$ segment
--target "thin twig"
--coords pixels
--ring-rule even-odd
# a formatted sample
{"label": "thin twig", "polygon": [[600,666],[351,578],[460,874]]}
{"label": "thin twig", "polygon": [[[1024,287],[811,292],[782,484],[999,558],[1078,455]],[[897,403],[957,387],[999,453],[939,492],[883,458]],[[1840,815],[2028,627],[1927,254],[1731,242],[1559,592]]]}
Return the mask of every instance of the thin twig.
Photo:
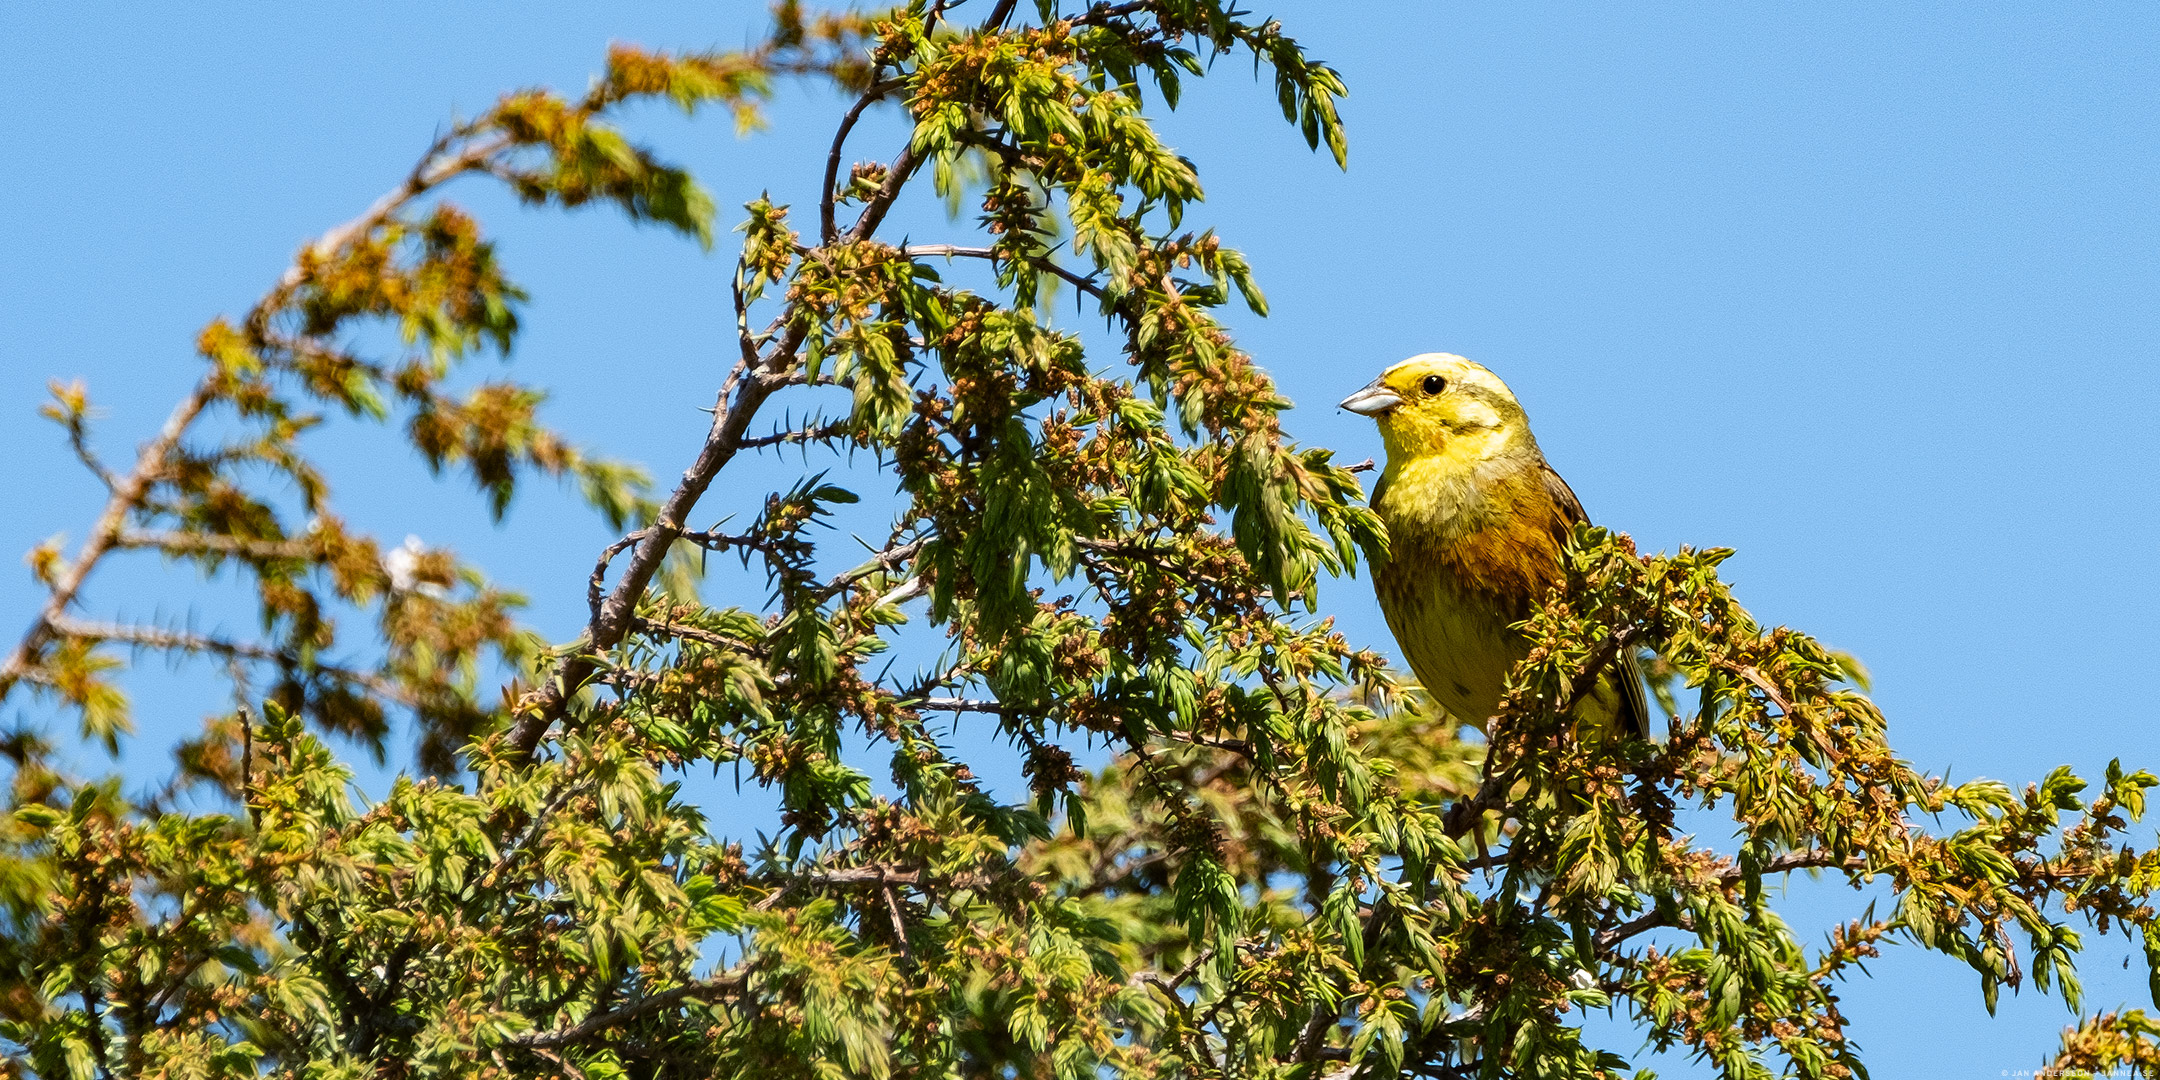
{"label": "thin twig", "polygon": [[118,479],[105,506],[82,547],[53,586],[47,602],[6,662],[0,665],[0,700],[4,700],[24,674],[36,663],[43,648],[57,636],[55,624],[62,619],[85,584],[91,571],[113,546],[126,521],[165,470],[166,461],[189,426],[208,404],[219,385],[219,373],[207,374],[174,409],[156,435],[140,449],[134,469]]}
{"label": "thin twig", "polygon": [[511,866],[520,852],[528,848],[531,842],[540,837],[548,817],[566,803],[579,787],[573,778],[564,778],[556,791],[525,826],[517,838],[503,848],[496,861],[480,880],[483,887],[491,887],[505,870]]}
{"label": "thin twig", "polygon": [[736,968],[721,976],[692,982],[673,989],[652,994],[638,1001],[593,1016],[569,1028],[514,1037],[506,1041],[511,1045],[533,1050],[549,1050],[569,1045],[652,1012],[675,1005],[686,998],[703,998],[740,992],[748,983],[748,969]]}
{"label": "thin twig", "polygon": [[1012,707],[993,700],[952,698],[929,698],[921,701],[916,707],[924,710],[944,712],[981,713],[1002,715],[1014,711]]}
{"label": "thin twig", "polygon": [[581,1070],[550,1050],[536,1046],[527,1048],[533,1053],[556,1066],[564,1075],[572,1080],[585,1080],[585,1075]]}
{"label": "thin twig", "polygon": [[641,529],[632,532],[608,546],[597,560],[595,567],[588,580],[588,603],[592,620],[597,621],[600,615],[606,574],[615,556],[643,539],[647,530]]}
{"label": "thin twig", "polygon": [[927,537],[878,552],[869,560],[857,568],[838,575],[821,590],[819,599],[829,598],[858,582],[882,572],[887,572],[915,557],[929,541]]}
{"label": "thin twig", "polygon": [[836,218],[838,173],[846,141],[859,119],[870,106],[885,98],[891,91],[905,85],[905,79],[892,79],[874,83],[864,92],[843,117],[830,146],[821,190],[820,213],[820,233],[823,244],[831,245],[839,239]]}
{"label": "thin twig", "polygon": [[260,810],[255,801],[252,780],[252,712],[244,702],[238,706],[238,716],[242,722],[243,746],[243,759],[241,765],[241,793],[252,824],[260,827]]}
{"label": "thin twig", "polygon": [[[987,247],[970,247],[946,244],[907,245],[898,250],[904,257],[913,258],[943,257],[952,258],[977,258],[995,261],[1011,257],[1008,253]],[[1028,256],[1023,259],[1036,268],[1052,273],[1099,300],[1107,300],[1107,296],[1099,284],[1064,267],[1046,256]]]}
{"label": "thin twig", "polygon": [[877,606],[893,606],[925,594],[929,588],[920,576],[912,577],[877,599]]}
{"label": "thin twig", "polygon": [[88,444],[86,431],[81,419],[77,417],[66,424],[69,444],[80,462],[94,475],[109,492],[116,489],[119,481]]}
{"label": "thin twig", "polygon": [[[1866,870],[1866,859],[1855,856],[1841,856],[1818,848],[1781,854],[1765,863],[1759,872],[1764,876],[1804,869],[1839,869],[1854,872]],[[1685,912],[1665,913],[1654,910],[1599,934],[1596,938],[1598,949],[1602,952],[1648,930],[1669,926],[1692,929],[1690,918]],[[1745,868],[1735,862],[1719,872],[1718,879],[1722,884],[1732,884],[1746,876]]]}
{"label": "thin twig", "polygon": [[254,642],[237,641],[199,633],[152,626],[88,621],[64,615],[51,622],[53,636],[117,642],[138,647],[277,663],[352,684],[407,705],[414,701],[411,695],[381,676],[347,667],[315,661],[304,663],[299,655]]}
{"label": "thin twig", "polygon": [[641,617],[635,620],[635,628],[641,632],[681,639],[758,656],[768,655],[765,649],[741,639],[700,628],[667,621]]}
{"label": "thin twig", "polygon": [[1596,942],[1598,950],[1602,953],[1641,933],[1657,928],[1676,925],[1685,928],[1691,927],[1691,918],[1684,913],[1668,914],[1654,910],[1643,915],[1597,935]]}
{"label": "thin twig", "polygon": [[260,539],[227,535],[127,530],[116,536],[113,547],[127,549],[155,549],[171,554],[219,554],[264,560],[277,559],[309,559],[314,553],[314,548],[305,541]]}
{"label": "thin twig", "polygon": [[881,895],[888,912],[892,929],[902,957],[912,963],[913,959],[912,951],[905,928],[900,906],[889,880],[880,878],[879,885]]}
{"label": "thin twig", "polygon": [[1147,10],[1152,6],[1150,0],[1130,0],[1128,2],[1110,5],[1099,4],[1068,20],[1075,25],[1099,25],[1108,19],[1122,17]]}

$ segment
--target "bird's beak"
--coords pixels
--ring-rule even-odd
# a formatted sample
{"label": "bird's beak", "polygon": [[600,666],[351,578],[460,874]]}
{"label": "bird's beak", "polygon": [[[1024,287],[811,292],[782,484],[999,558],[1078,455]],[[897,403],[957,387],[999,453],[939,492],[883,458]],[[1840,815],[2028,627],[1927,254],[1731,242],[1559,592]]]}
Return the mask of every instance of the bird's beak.
{"label": "bird's beak", "polygon": [[1375,379],[1372,383],[1340,402],[1340,407],[1362,415],[1375,416],[1385,413],[1402,403],[1402,398],[1379,379]]}

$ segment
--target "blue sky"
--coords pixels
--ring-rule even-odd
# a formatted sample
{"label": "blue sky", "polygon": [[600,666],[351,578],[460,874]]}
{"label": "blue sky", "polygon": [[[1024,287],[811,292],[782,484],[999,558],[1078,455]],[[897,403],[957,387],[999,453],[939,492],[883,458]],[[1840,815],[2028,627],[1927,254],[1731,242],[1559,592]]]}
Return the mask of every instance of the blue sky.
{"label": "blue sky", "polygon": [[[1379,451],[1370,423],[1331,404],[1403,355],[1442,348],[1485,362],[1516,388],[1550,457],[1598,519],[1651,547],[1736,547],[1728,575],[1761,619],[1807,630],[1869,663],[1896,743],[1919,766],[2025,782],[2058,763],[2160,765],[2160,733],[2148,716],[2160,619],[2156,549],[2160,316],[2160,12],[2150,5],[1298,4],[1271,8],[1349,83],[1350,171],[1308,153],[1239,60],[1195,84],[1164,130],[1199,165],[1209,201],[1190,215],[1248,253],[1274,306],[1270,319],[1239,318],[1240,338],[1296,400],[1290,431],[1354,460]],[[20,551],[59,531],[80,537],[96,501],[54,430],[31,417],[48,376],[84,377],[108,415],[102,442],[118,454],[148,433],[197,372],[189,343],[210,315],[242,311],[308,236],[351,215],[395,182],[441,123],[519,85],[582,88],[610,39],[676,47],[745,44],[764,22],[759,4],[488,5],[442,1],[361,5],[12,5],[0,10],[0,157],[11,181],[0,258],[0,469],[17,500],[0,521],[0,548]],[[512,374],[554,389],[550,418],[581,440],[672,475],[693,452],[719,371],[728,258],[598,212],[538,215],[477,185],[451,196],[481,212],[533,299]],[[344,511],[394,541],[410,531],[457,548],[530,596],[541,627],[568,636],[580,616],[583,577],[607,534],[559,492],[531,489],[497,528],[461,484],[435,481],[383,431],[325,437]],[[1845,999],[1877,1077],[1991,1077],[2037,1066],[2067,1017],[2056,999],[2008,998],[1992,1022],[1955,964],[1903,951]],[[725,209],[758,195],[807,204],[839,105],[825,90],[788,86],[764,135],[737,141],[724,123],[640,113],[637,131],[698,173]],[[190,730],[214,701],[198,677],[151,666],[136,686],[147,743]],[[147,562],[92,590],[99,611],[225,614],[216,597],[164,590]],[[2139,1003],[2144,981],[2097,941],[2085,968],[2092,1007]],[[1392,646],[1363,581],[1341,581],[1321,599],[1357,639]],[[25,621],[37,594],[22,571],[0,576],[0,612]],[[1798,902],[1811,919],[1853,914],[1850,894],[1810,885]],[[922,241],[955,232],[926,200],[895,220]],[[896,146],[889,118],[858,145]]]}

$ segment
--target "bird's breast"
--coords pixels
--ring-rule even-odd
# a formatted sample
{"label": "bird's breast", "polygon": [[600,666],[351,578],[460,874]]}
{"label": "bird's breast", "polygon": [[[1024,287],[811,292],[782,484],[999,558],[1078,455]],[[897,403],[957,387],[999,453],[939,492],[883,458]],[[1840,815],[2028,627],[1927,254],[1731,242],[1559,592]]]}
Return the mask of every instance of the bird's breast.
{"label": "bird's breast", "polygon": [[1479,727],[1497,708],[1509,672],[1525,653],[1519,636],[1509,628],[1509,621],[1481,597],[1467,591],[1443,574],[1388,573],[1376,575],[1384,614],[1410,668],[1430,696],[1457,718]]}
{"label": "bird's breast", "polygon": [[1527,617],[1562,578],[1561,528],[1556,526],[1557,509],[1537,491],[1506,483],[1461,483],[1454,477],[1391,469],[1384,488],[1376,492],[1375,507],[1389,532],[1391,555],[1373,568],[1376,591],[1388,623],[1420,683],[1448,711],[1468,723],[1482,724],[1496,709],[1509,671],[1527,653],[1526,643],[1511,625]]}

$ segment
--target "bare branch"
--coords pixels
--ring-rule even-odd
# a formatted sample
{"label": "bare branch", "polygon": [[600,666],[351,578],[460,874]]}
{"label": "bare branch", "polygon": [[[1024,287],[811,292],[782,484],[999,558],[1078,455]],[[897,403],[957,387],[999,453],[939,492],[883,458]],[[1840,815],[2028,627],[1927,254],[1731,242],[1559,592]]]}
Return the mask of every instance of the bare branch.
{"label": "bare branch", "polygon": [[1214,947],[1210,946],[1198,951],[1187,964],[1170,978],[1166,980],[1152,972],[1144,972],[1134,977],[1132,982],[1135,986],[1144,981],[1163,991],[1177,1003],[1182,1004],[1182,999],[1177,998],[1177,992],[1215,953]]}
{"label": "bare branch", "polygon": [[589,590],[589,599],[596,599],[588,629],[587,649],[560,659],[550,677],[519,706],[520,716],[507,735],[518,755],[529,756],[566,705],[571,694],[598,670],[589,655],[618,645],[632,625],[635,608],[674,541],[685,531],[683,524],[711,482],[740,449],[744,434],[757,409],[786,380],[767,374],[783,367],[799,343],[799,333],[791,331],[757,370],[739,362],[720,390],[705,445],[661,508],[652,525],[639,532],[629,563],[613,591],[600,599],[597,590]]}
{"label": "bare branch", "polygon": [[1075,25],[1099,25],[1113,18],[1120,18],[1150,9],[1150,0],[1129,0],[1129,2],[1114,4],[1099,4],[1068,20]]}
{"label": "bare branch", "polygon": [[[955,258],[977,258],[996,261],[1008,258],[1010,254],[987,247],[969,247],[945,244],[911,245],[899,249],[903,257],[914,258],[942,257]],[[1030,257],[1025,260],[1034,267],[1053,274],[1099,300],[1108,300],[1105,292],[1097,283],[1066,268],[1047,257]]]}
{"label": "bare branch", "polygon": [[1598,935],[1596,941],[1598,949],[1602,952],[1648,930],[1668,926],[1680,926],[1684,928],[1692,928],[1691,918],[1684,913],[1668,914],[1654,910]]}
{"label": "bare branch", "polygon": [[897,78],[874,83],[862,94],[844,116],[834,136],[827,158],[820,201],[820,235],[824,244],[830,245],[839,239],[835,216],[837,196],[838,174],[846,140],[861,117],[868,108],[905,84],[905,79]]}
{"label": "bare branch", "polygon": [[641,529],[632,532],[607,547],[596,562],[594,569],[588,580],[588,601],[591,619],[595,622],[599,620],[603,599],[605,576],[615,556],[643,539],[649,530]]}
{"label": "bare branch", "polygon": [[878,552],[867,562],[854,569],[836,576],[819,595],[821,599],[837,594],[852,585],[878,573],[892,570],[918,555],[927,542],[927,538],[919,538],[913,541]]}
{"label": "bare branch", "polygon": [[829,887],[872,885],[880,886],[899,885],[918,886],[941,883],[956,888],[979,888],[995,880],[992,874],[981,872],[966,872],[947,875],[937,875],[914,869],[903,869],[885,864],[870,864],[861,866],[819,871],[806,871],[795,875],[798,884]]}
{"label": "bare branch", "polygon": [[[1850,871],[1861,871],[1866,869],[1867,863],[1864,858],[1839,856],[1830,852],[1813,849],[1788,853],[1775,857],[1761,869],[1763,874],[1786,872],[1799,869],[1840,869]],[[1738,880],[1745,875],[1742,868],[1735,866],[1721,873],[1723,880],[1729,882]]]}
{"label": "bare branch", "polygon": [[743,449],[759,449],[795,443],[821,442],[847,437],[853,428],[846,422],[834,422],[822,426],[779,432],[766,436],[744,439],[741,444]]}
{"label": "bare branch", "polygon": [[980,713],[1002,715],[1015,711],[1012,707],[993,700],[940,697],[924,699],[916,707],[924,710],[945,712]]}
{"label": "bare branch", "polygon": [[686,531],[678,538],[709,550],[720,551],[738,547],[742,548],[761,549],[767,546],[767,542],[761,538],[740,534],[727,534],[708,531]]}
{"label": "bare branch", "polygon": [[879,888],[889,916],[891,927],[903,958],[910,962],[914,959],[906,931],[900,905],[889,881],[879,881]]}
{"label": "bare branch", "polygon": [[877,601],[878,606],[893,606],[923,595],[927,592],[927,586],[921,577],[912,577],[882,596]]}

